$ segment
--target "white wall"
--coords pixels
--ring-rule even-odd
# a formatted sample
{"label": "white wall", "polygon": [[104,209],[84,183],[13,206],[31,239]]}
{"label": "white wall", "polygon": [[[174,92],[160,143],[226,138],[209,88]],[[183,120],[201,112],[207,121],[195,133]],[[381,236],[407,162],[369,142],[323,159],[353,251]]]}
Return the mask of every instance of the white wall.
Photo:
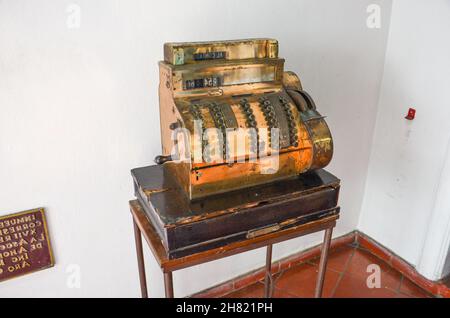
{"label": "white wall", "polygon": [[[163,42],[262,37],[274,37],[280,41],[280,55],[287,59],[286,68],[295,71],[302,77],[304,88],[312,94],[320,111],[327,116],[335,139],[335,157],[329,169],[342,179],[341,204],[343,214],[334,235],[342,235],[356,228],[362,201],[383,66],[391,2],[370,0],[320,1],[240,1],[236,0],[220,1],[74,1],[81,6],[81,28],[72,30],[66,27],[68,1],[37,1],[11,0],[0,2],[0,215],[40,206],[46,207],[56,261],[54,268],[5,282],[0,284],[0,296],[53,296],[62,297],[97,296],[138,297],[139,290],[132,224],[128,210],[128,200],[133,197],[130,169],[150,164],[160,150],[157,86],[158,82],[157,61],[161,59]],[[264,249],[255,251],[174,273],[175,294],[183,297],[263,265]],[[319,242],[323,236],[313,235],[306,238],[274,246],[275,258],[288,255]],[[147,252],[147,267],[151,296],[163,296],[162,276],[151,256]],[[382,29],[366,28],[366,8],[371,3],[382,4]],[[72,263],[81,267],[81,289],[67,288],[67,268]]]}
{"label": "white wall", "polygon": [[[442,269],[442,263],[448,248],[448,226],[450,218],[450,203],[448,195],[450,176],[449,168],[444,169],[446,160],[450,160],[447,150],[450,138],[450,111],[448,95],[450,84],[450,42],[448,41],[450,29],[450,1],[440,0],[428,2],[417,0],[398,0],[393,2],[390,30],[382,85],[364,202],[359,227],[363,231],[391,249],[410,263],[418,267],[419,271],[430,279],[437,279]],[[403,118],[406,114],[409,107],[417,108],[417,118],[413,121],[408,121]]]}

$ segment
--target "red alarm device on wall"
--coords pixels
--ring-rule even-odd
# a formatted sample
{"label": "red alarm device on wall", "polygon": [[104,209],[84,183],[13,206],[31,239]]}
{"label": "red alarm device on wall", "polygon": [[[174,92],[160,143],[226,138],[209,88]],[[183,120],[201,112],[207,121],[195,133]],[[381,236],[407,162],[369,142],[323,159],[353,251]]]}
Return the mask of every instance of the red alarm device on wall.
{"label": "red alarm device on wall", "polygon": [[409,108],[409,110],[407,116],[404,118],[408,120],[413,120],[415,118],[416,110],[412,108]]}

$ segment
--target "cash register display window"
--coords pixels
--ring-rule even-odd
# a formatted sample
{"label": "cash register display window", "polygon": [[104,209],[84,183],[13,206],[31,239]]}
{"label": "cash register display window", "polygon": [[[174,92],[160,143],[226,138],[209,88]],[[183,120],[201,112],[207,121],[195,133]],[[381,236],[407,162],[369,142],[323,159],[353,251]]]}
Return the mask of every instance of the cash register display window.
{"label": "cash register display window", "polygon": [[183,78],[183,89],[188,90],[206,88],[210,88],[222,86],[226,86],[264,82],[270,82],[275,80],[276,66],[260,65],[252,65],[251,67],[226,69],[220,72],[220,75],[207,73],[203,76],[197,73],[195,78]]}

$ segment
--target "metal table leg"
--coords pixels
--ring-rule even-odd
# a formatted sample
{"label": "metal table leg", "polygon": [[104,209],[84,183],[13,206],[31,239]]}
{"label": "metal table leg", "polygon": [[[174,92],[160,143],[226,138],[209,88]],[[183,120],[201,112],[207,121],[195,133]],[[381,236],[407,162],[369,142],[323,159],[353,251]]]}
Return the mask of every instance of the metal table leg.
{"label": "metal table leg", "polygon": [[327,263],[329,249],[332,236],[332,234],[333,228],[331,227],[327,229],[326,230],[324,236],[324,241],[322,247],[321,255],[320,259],[318,276],[316,286],[315,294],[315,298],[320,298],[322,297],[322,293],[325,275]]}
{"label": "metal table leg", "polygon": [[265,298],[269,298],[271,297],[272,289],[272,277],[271,270],[272,250],[272,244],[271,244],[267,246],[266,255],[266,262],[265,281]]}
{"label": "metal table leg", "polygon": [[141,232],[138,226],[134,220],[133,218],[134,231],[137,256],[140,284],[141,288],[141,292],[142,298],[148,298],[147,286],[146,279],[145,268],[143,256],[143,254]]}
{"label": "metal table leg", "polygon": [[173,285],[172,272],[166,272],[165,274],[164,272],[164,276],[165,294],[166,298],[174,298]]}

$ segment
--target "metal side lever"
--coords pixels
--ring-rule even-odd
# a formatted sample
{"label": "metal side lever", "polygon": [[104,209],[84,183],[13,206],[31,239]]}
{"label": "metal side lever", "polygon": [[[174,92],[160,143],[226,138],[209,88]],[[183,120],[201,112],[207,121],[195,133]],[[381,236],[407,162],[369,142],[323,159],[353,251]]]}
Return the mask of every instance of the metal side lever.
{"label": "metal side lever", "polygon": [[163,164],[170,161],[173,161],[173,159],[171,155],[163,156],[164,155],[160,155],[155,157],[154,162],[159,165]]}

